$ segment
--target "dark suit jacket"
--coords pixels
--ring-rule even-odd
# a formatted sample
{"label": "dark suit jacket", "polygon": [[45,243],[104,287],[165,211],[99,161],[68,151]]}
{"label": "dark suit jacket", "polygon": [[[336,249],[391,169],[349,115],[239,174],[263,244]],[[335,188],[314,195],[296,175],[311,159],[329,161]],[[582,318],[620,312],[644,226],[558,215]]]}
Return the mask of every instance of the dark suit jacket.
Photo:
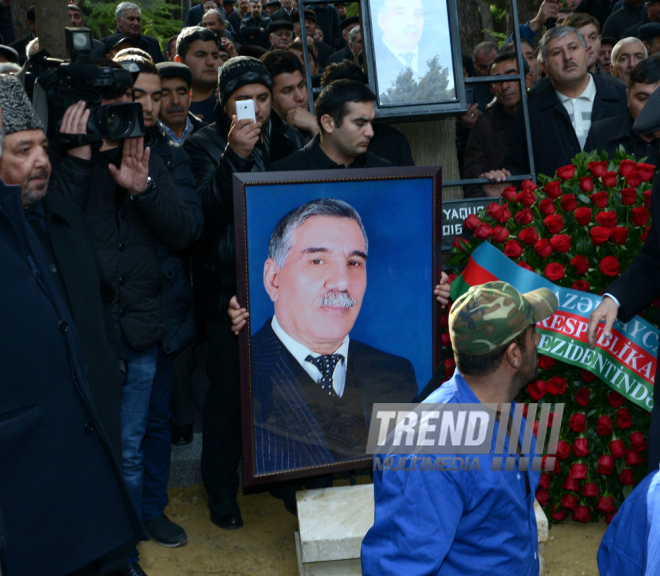
{"label": "dark suit jacket", "polygon": [[[40,243],[25,218],[18,187],[7,187],[0,180],[0,269],[6,281],[0,282],[0,360],[2,371],[0,386],[0,500],[7,542],[1,554],[3,576],[42,576],[46,574],[68,574],[124,546],[144,538],[140,520],[133,505],[92,401],[79,332],[59,293]],[[108,571],[119,570],[121,564]]]}
{"label": "dark suit jacket", "polygon": [[19,56],[19,65],[23,65],[27,60],[26,53],[27,44],[34,39],[33,33],[28,33],[28,35],[23,38],[12,43],[10,46],[16,50]]}
{"label": "dark suit jacket", "polygon": [[615,158],[617,149],[622,144],[627,154],[635,154],[638,161],[645,157],[647,158],[646,162],[660,168],[660,161],[659,144],[657,139],[647,142],[636,136],[632,129],[634,121],[632,115],[628,112],[621,115],[598,121],[592,124],[585,145],[585,151],[596,150],[599,154],[603,151],[607,152],[610,159]]}
{"label": "dark suit jacket", "polygon": [[[568,114],[551,83],[545,83],[528,101],[529,119],[532,138],[533,155],[536,173],[552,176],[558,167],[569,164],[574,156],[581,152],[581,148]],[[597,91],[592,110],[592,122],[619,115],[627,112],[626,84],[620,82],[614,82],[599,75],[592,75]],[[530,170],[528,159],[523,111],[521,106],[516,113],[509,148],[502,165],[514,175],[528,174]]]}
{"label": "dark suit jacket", "polygon": [[[342,398],[336,400],[338,417],[323,425],[330,415],[324,412],[325,408],[315,400],[316,384],[274,334],[270,319],[252,338],[252,382],[255,430],[255,474],[271,473],[365,457],[366,440],[374,402],[411,402],[418,392],[413,367],[408,360],[379,350],[351,339],[349,347],[346,386]],[[350,397],[355,401],[350,408],[340,406]]]}
{"label": "dark suit jacket", "polygon": [[203,16],[203,3],[201,3],[192,7],[188,10],[184,24],[184,27],[196,26],[200,24]]}
{"label": "dark suit jacket", "polygon": [[[136,47],[143,50],[148,53],[156,64],[165,61],[165,59],[162,53],[160,45],[156,38],[151,37],[140,34],[137,42]],[[101,42],[107,43],[106,42],[109,36],[101,39]],[[119,33],[118,28],[112,33],[114,34]]]}

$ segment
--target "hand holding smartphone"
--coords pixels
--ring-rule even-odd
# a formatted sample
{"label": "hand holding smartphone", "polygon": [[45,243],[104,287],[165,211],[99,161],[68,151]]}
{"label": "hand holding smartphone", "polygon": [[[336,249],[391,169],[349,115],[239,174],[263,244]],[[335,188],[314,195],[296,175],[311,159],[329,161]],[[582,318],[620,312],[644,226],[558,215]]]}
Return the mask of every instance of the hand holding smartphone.
{"label": "hand holding smartphone", "polygon": [[250,99],[248,100],[241,100],[236,102],[236,111],[237,121],[249,119],[253,122],[256,122],[256,117],[255,112],[254,101]]}

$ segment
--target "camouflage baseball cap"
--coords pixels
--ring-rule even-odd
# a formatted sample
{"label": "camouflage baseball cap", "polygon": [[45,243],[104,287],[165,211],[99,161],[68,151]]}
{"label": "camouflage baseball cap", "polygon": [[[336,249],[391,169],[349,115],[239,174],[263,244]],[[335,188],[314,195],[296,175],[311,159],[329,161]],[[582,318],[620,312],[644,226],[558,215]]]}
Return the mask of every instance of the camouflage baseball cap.
{"label": "camouflage baseball cap", "polygon": [[453,349],[467,355],[481,355],[497,349],[512,341],[528,327],[549,317],[557,310],[558,302],[553,292],[545,287],[523,294],[506,282],[496,281],[472,287],[453,304],[449,317],[449,328]]}

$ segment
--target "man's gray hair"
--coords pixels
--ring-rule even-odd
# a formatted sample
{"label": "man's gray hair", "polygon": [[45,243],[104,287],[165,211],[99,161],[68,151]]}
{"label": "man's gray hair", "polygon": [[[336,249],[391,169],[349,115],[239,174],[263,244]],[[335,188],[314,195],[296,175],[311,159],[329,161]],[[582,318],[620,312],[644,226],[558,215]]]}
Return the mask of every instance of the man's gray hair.
{"label": "man's gray hair", "polygon": [[646,47],[642,41],[635,37],[628,37],[618,41],[613,48],[611,54],[611,61],[613,64],[616,63],[619,53],[621,49],[624,45],[636,43],[641,43],[644,54],[644,58],[648,58],[648,52]]}
{"label": "man's gray hair", "polygon": [[204,16],[208,14],[213,13],[217,16],[219,22],[221,23],[225,23],[225,19],[223,15],[220,11],[220,10],[213,8],[214,9],[209,9]]}
{"label": "man's gray hair", "polygon": [[211,0],[209,0],[203,4],[203,10],[204,10],[208,11],[207,6],[214,6],[217,10],[217,3]]}
{"label": "man's gray hair", "polygon": [[33,58],[32,57],[37,52],[37,48],[39,45],[39,39],[40,38],[36,37],[29,42],[26,47],[26,55],[27,59]]}
{"label": "man's gray hair", "polygon": [[125,11],[133,10],[137,10],[141,15],[141,10],[140,6],[134,3],[130,2],[122,2],[116,7],[115,16],[116,18],[123,19]]}
{"label": "man's gray hair", "polygon": [[366,232],[360,216],[354,208],[344,201],[330,198],[323,198],[306,203],[288,213],[276,224],[269,242],[269,255],[280,269],[284,266],[288,254],[292,246],[292,236],[295,230],[311,218],[317,216],[336,218],[342,218],[354,220],[360,226],[365,242],[365,255],[368,251],[368,241]]}
{"label": "man's gray hair", "polygon": [[485,53],[489,54],[493,52],[493,51],[498,52],[498,47],[496,43],[491,41],[486,41],[477,45],[474,49],[472,59],[476,61],[480,53]]}
{"label": "man's gray hair", "polygon": [[582,34],[577,29],[570,26],[557,26],[550,29],[543,35],[539,44],[539,53],[541,57],[541,61],[546,64],[547,60],[547,47],[550,41],[554,39],[560,39],[570,34],[575,34],[583,47],[586,51],[586,43]]}
{"label": "man's gray hair", "polygon": [[348,40],[350,44],[354,44],[355,40],[355,36],[359,33],[361,34],[361,28],[359,24],[350,30]]}

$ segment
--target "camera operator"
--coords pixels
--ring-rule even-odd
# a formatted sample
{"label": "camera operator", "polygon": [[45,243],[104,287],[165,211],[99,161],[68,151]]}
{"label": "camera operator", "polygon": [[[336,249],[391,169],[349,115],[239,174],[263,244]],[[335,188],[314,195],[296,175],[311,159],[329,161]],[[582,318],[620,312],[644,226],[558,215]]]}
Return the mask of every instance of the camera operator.
{"label": "camera operator", "polygon": [[[169,398],[171,382],[171,358],[167,356],[161,342],[167,333],[161,307],[161,266],[157,252],[158,245],[170,251],[184,250],[196,237],[196,220],[180,196],[159,155],[144,145],[143,137],[113,140],[104,134],[97,152],[87,143],[71,149],[56,168],[56,178],[65,196],[75,201],[85,213],[103,274],[112,286],[112,297],[104,300],[104,311],[111,340],[122,347],[127,363],[127,372],[124,381],[121,412],[124,480],[150,534],[157,533],[158,541],[173,537],[179,546],[187,541],[186,533],[162,514],[168,496],[159,493],[163,473],[167,484],[170,443],[169,428]],[[83,101],[66,109],[59,135],[86,135],[90,112]],[[130,91],[120,94],[119,88],[115,94],[105,94],[101,105],[131,101]],[[145,574],[138,563],[138,554],[136,549],[123,574],[139,576]],[[120,67],[115,63],[108,63],[103,68]]]}

